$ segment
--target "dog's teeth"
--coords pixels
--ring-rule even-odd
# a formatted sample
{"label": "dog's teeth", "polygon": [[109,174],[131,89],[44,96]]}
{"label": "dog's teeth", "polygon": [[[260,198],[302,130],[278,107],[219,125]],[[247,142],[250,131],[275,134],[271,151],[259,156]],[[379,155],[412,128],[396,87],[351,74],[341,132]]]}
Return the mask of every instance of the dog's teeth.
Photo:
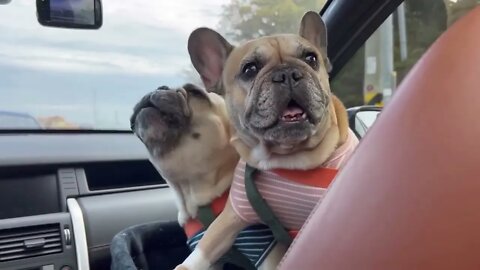
{"label": "dog's teeth", "polygon": [[292,114],[285,114],[281,116],[281,120],[287,122],[296,122],[298,121],[307,119],[307,114],[304,112],[300,113]]}

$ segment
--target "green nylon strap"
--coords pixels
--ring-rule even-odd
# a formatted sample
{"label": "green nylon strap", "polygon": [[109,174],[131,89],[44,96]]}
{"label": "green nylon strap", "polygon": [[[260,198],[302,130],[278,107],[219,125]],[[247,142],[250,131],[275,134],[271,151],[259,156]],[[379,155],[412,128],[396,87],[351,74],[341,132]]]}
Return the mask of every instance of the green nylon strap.
{"label": "green nylon strap", "polygon": [[198,209],[197,213],[197,217],[202,224],[205,228],[208,228],[210,225],[215,219],[216,218],[212,209],[210,205],[205,205],[207,206],[200,206]]}
{"label": "green nylon strap", "polygon": [[275,215],[270,207],[267,202],[263,199],[256,186],[254,182],[254,174],[256,173],[256,169],[246,164],[245,173],[245,188],[248,200],[259,217],[271,230],[276,240],[281,243],[289,247],[293,240],[290,235]]}
{"label": "green nylon strap", "polygon": [[[232,246],[230,250],[219,259],[220,262],[233,264],[246,270],[255,270],[257,269],[253,264],[243,253],[239,252],[236,248]],[[197,214],[198,218],[205,228],[208,228],[215,219],[215,215],[211,207],[208,205],[199,207]]]}

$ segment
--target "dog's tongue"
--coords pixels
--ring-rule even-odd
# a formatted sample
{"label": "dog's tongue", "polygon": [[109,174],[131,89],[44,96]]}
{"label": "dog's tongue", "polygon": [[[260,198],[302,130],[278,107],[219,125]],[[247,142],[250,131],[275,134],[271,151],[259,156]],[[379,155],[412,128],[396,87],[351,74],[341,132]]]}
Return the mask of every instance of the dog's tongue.
{"label": "dog's tongue", "polygon": [[298,121],[305,118],[307,116],[306,115],[302,109],[296,106],[289,106],[289,107],[285,109],[281,117],[282,120],[286,122],[293,122]]}

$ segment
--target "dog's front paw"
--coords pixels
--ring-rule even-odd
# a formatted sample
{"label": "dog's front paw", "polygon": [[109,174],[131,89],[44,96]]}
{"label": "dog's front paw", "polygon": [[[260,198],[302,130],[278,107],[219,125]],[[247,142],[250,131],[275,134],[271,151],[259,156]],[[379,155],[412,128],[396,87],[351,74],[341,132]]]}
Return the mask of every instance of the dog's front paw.
{"label": "dog's front paw", "polygon": [[189,218],[189,215],[184,211],[179,211],[178,213],[177,220],[178,218],[178,224],[179,222],[180,226],[182,226],[186,223]]}
{"label": "dog's front paw", "polygon": [[189,270],[212,270],[212,266],[210,262],[204,254],[200,248],[195,248],[191,254],[179,265],[174,269],[176,270],[180,269]]}
{"label": "dog's front paw", "polygon": [[187,200],[186,203],[186,211],[190,217],[195,218],[197,217],[198,209],[198,205],[202,205],[197,203],[190,200]]}

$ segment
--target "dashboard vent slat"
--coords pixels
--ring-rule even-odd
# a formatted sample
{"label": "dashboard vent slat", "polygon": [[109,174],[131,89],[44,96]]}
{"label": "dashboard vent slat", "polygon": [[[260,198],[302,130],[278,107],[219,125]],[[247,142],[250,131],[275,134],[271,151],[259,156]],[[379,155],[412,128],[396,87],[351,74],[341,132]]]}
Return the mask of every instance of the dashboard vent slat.
{"label": "dashboard vent slat", "polygon": [[63,247],[60,226],[59,224],[49,224],[45,225],[41,225],[0,230],[0,262],[22,259],[33,257],[59,253],[63,252]]}
{"label": "dashboard vent slat", "polygon": [[11,238],[19,236],[25,236],[33,234],[35,235],[37,234],[46,233],[59,232],[58,228],[46,228],[44,229],[40,229],[36,231],[32,231],[28,232],[29,231],[21,232],[11,232],[10,234],[4,233],[6,234],[0,233],[0,241],[3,239],[7,238]]}
{"label": "dashboard vent slat", "polygon": [[49,238],[54,237],[58,238],[60,235],[60,233],[58,232],[54,232],[52,233],[45,233],[35,234],[24,236],[15,237],[11,238],[3,239],[0,240],[0,247],[5,243],[15,242],[28,240],[42,238]]}

